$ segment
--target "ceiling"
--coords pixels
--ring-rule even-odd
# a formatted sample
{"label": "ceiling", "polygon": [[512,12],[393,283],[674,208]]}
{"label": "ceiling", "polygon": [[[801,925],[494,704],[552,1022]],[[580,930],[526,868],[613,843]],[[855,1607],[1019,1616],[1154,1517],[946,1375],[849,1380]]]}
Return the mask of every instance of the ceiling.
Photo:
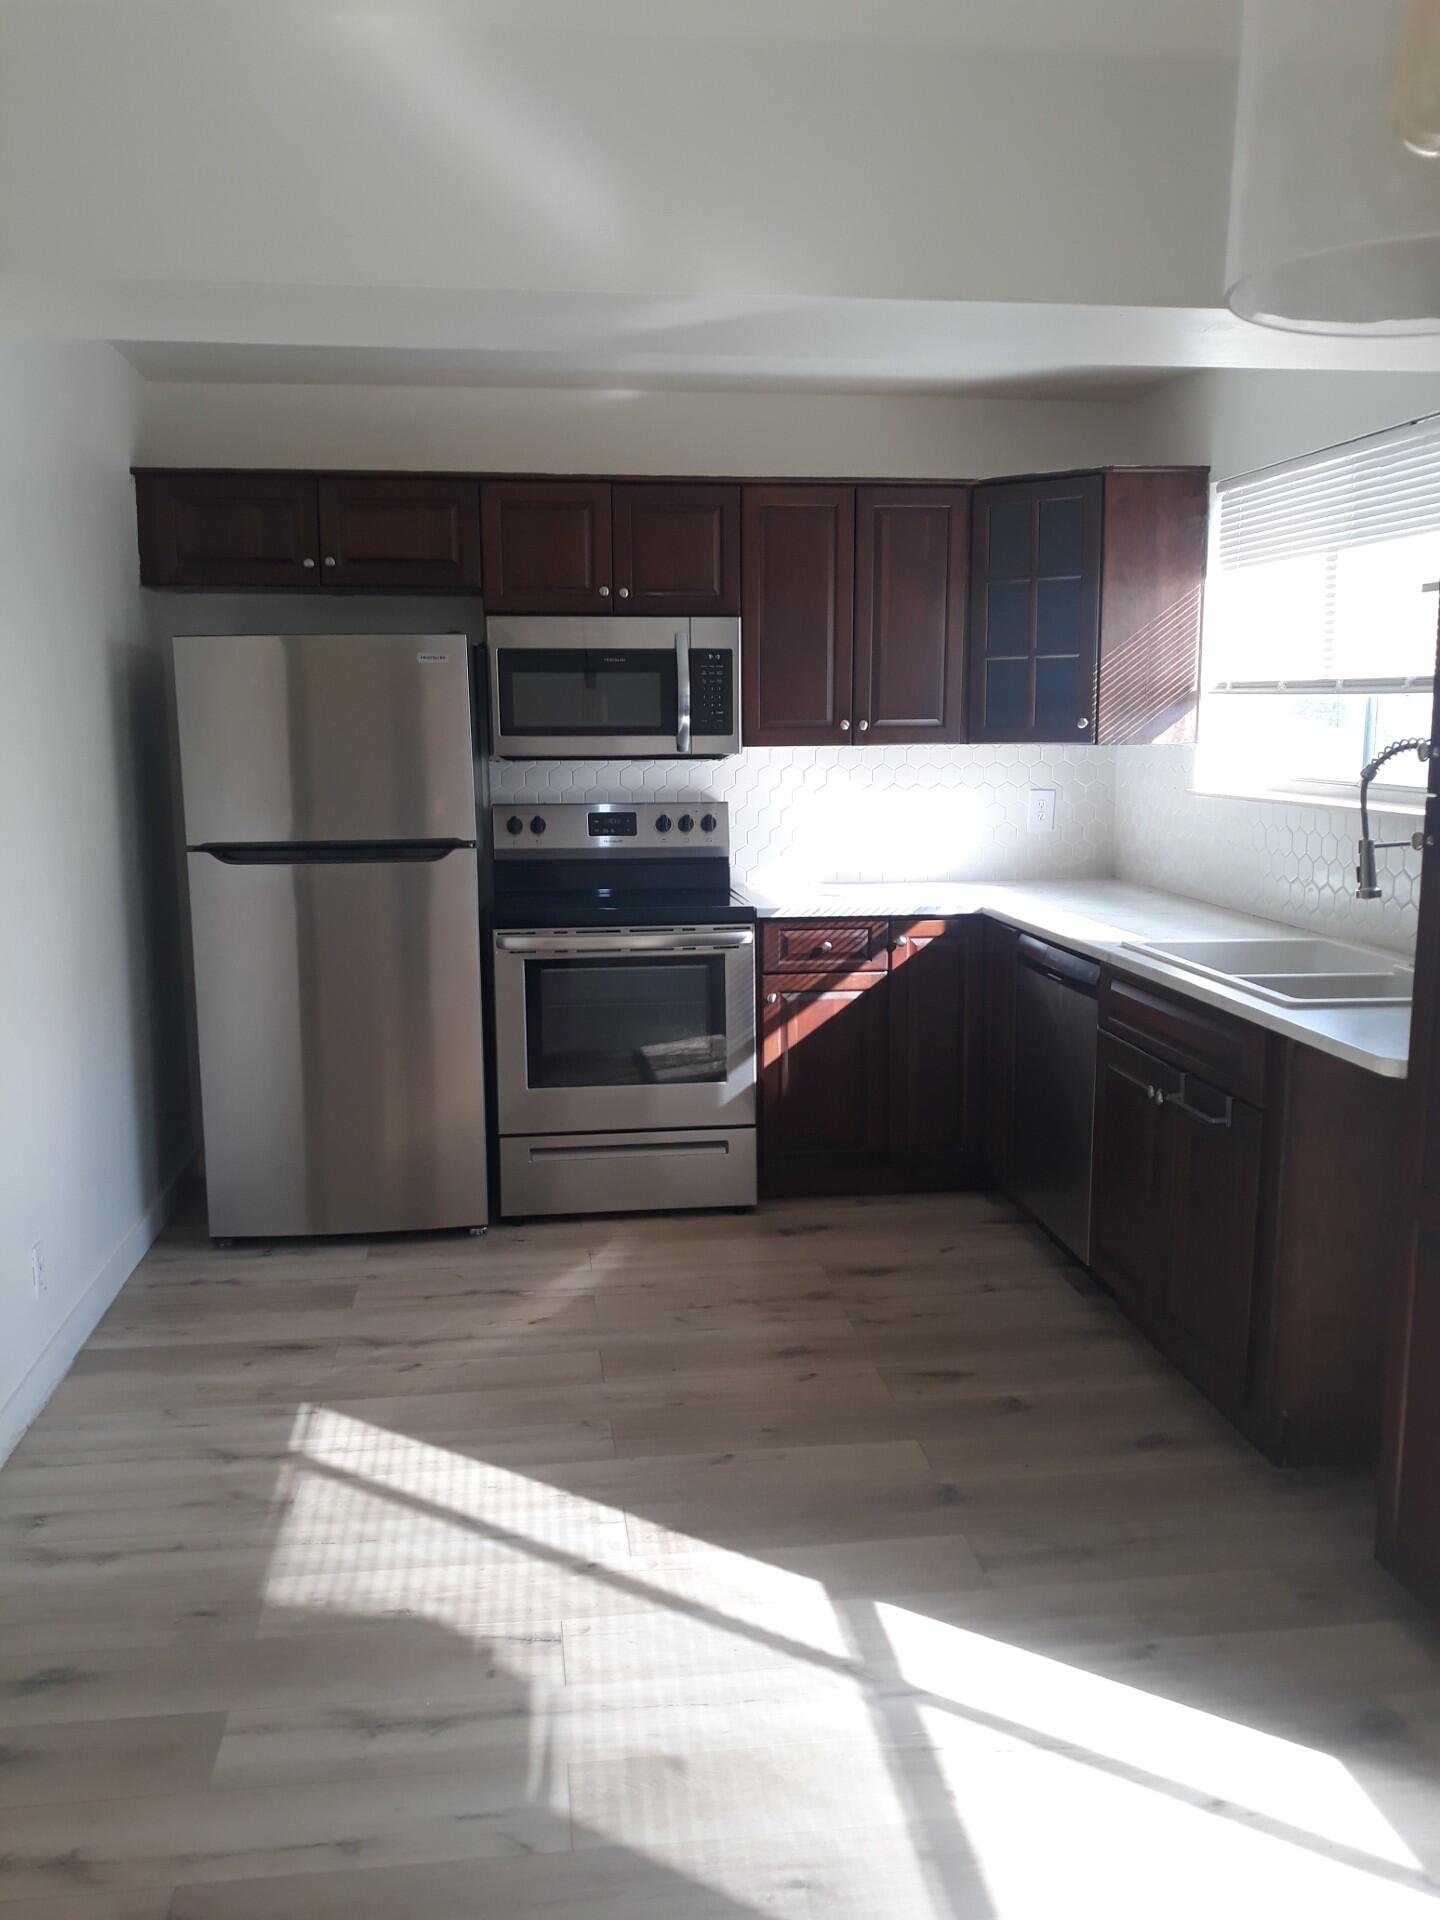
{"label": "ceiling", "polygon": [[1240,5],[1233,0],[628,0],[171,0],[0,0],[0,329],[109,338],[152,380],[894,390],[903,392],[1131,395],[1190,367],[1440,370],[1440,342],[1325,342],[1248,328],[1224,312],[1224,250]]}

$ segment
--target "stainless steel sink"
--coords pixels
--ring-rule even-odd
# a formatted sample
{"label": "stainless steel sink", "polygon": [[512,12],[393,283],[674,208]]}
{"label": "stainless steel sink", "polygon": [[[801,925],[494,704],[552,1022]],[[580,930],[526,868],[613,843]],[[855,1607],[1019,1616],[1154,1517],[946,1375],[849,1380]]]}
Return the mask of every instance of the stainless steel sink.
{"label": "stainless steel sink", "polygon": [[1162,942],[1127,941],[1132,950],[1226,983],[1281,1004],[1310,1007],[1407,1005],[1412,1000],[1413,970],[1393,956],[1344,943],[1298,936],[1223,940],[1181,939]]}

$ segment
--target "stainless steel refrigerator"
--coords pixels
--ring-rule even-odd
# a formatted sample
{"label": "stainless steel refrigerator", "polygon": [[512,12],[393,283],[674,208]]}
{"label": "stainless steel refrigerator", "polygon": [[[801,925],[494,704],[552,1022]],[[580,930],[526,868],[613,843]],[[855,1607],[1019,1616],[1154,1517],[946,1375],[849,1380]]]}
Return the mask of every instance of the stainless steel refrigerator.
{"label": "stainless steel refrigerator", "polygon": [[176,638],[174,649],[210,1230],[217,1239],[479,1227],[488,1222],[474,739],[469,651],[464,635],[359,634]]}

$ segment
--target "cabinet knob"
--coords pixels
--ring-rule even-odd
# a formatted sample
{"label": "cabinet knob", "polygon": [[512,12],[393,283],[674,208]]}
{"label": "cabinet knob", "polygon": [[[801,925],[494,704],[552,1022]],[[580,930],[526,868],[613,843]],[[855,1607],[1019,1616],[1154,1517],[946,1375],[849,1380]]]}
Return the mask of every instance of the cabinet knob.
{"label": "cabinet knob", "polygon": [[315,566],[315,561],[313,557],[307,556],[302,560],[302,566],[308,570],[313,570]]}
{"label": "cabinet knob", "polygon": [[905,948],[908,944],[908,937],[904,935],[897,935],[894,944],[896,948]]}
{"label": "cabinet knob", "polygon": [[858,730],[864,732],[869,730],[870,722],[866,719],[861,719],[858,724]]}
{"label": "cabinet knob", "polygon": [[839,723],[841,732],[849,732],[851,722],[847,719],[841,719]]}
{"label": "cabinet knob", "polygon": [[601,585],[598,589],[599,597],[608,597],[611,591],[609,585]]}
{"label": "cabinet knob", "polygon": [[630,590],[625,587],[619,588],[617,597],[622,600],[628,599]]}
{"label": "cabinet knob", "polygon": [[327,555],[324,560],[324,567],[332,569],[336,567],[337,562],[335,557]]}
{"label": "cabinet knob", "polygon": [[1090,723],[1088,716],[1081,716],[1077,721],[1077,728],[1083,731],[1089,729]]}
{"label": "cabinet knob", "polygon": [[773,1005],[778,1003],[778,993],[774,992],[770,992],[765,995],[765,1001],[767,1005]]}
{"label": "cabinet knob", "polygon": [[833,940],[829,939],[825,939],[820,944],[820,951],[825,952],[830,952],[833,948]]}

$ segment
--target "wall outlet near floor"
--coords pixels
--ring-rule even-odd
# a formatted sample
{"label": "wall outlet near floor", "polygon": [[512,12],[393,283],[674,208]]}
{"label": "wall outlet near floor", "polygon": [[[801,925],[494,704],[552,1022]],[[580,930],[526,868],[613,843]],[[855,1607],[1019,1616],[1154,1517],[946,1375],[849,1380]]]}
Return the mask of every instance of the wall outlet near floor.
{"label": "wall outlet near floor", "polygon": [[38,1300],[49,1292],[49,1280],[45,1262],[45,1249],[43,1240],[37,1240],[30,1249],[30,1269],[32,1294]]}
{"label": "wall outlet near floor", "polygon": [[1027,809],[1027,830],[1032,833],[1053,831],[1055,826],[1057,794],[1054,788],[1032,788],[1028,790]]}

